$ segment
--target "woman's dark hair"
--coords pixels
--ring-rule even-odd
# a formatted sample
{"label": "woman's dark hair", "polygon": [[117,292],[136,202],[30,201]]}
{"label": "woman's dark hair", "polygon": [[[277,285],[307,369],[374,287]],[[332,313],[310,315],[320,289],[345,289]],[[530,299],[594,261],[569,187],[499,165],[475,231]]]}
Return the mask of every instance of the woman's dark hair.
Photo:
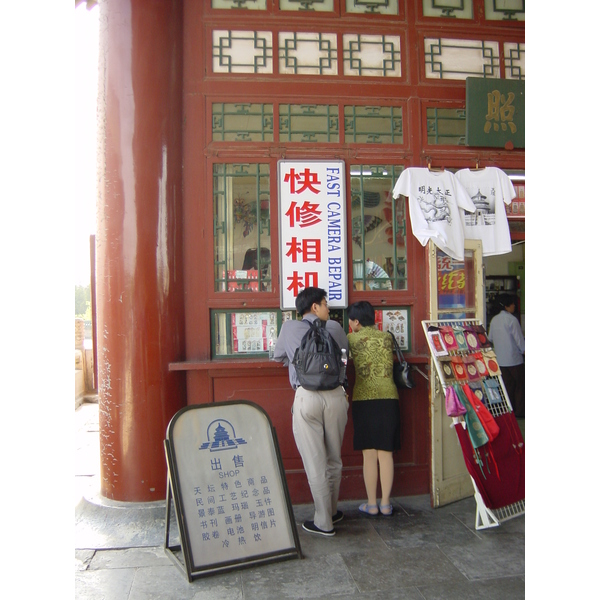
{"label": "woman's dark hair", "polygon": [[373,306],[367,301],[358,301],[349,306],[348,311],[348,319],[353,320],[358,320],[361,326],[365,327],[375,325],[375,312]]}
{"label": "woman's dark hair", "polygon": [[320,304],[323,299],[327,297],[327,292],[321,288],[315,287],[307,287],[300,292],[296,298],[295,304],[297,312],[302,316],[310,311],[313,303]]}

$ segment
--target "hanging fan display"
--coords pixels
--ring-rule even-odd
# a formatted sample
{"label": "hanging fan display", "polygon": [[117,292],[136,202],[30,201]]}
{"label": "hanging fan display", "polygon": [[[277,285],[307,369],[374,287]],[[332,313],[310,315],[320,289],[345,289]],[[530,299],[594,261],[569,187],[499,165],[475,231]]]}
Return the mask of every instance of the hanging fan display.
{"label": "hanging fan display", "polygon": [[[364,215],[364,224],[363,229],[365,237],[368,232],[369,232],[377,228],[382,221],[380,217],[373,215]],[[361,223],[361,217],[354,217],[352,220],[352,239],[358,246],[362,248]]]}
{"label": "hanging fan display", "polygon": [[[363,206],[366,208],[373,208],[379,205],[380,201],[380,192],[364,191],[363,190],[362,195]],[[361,201],[361,194],[358,192],[352,192],[352,207],[355,208],[360,207]]]}

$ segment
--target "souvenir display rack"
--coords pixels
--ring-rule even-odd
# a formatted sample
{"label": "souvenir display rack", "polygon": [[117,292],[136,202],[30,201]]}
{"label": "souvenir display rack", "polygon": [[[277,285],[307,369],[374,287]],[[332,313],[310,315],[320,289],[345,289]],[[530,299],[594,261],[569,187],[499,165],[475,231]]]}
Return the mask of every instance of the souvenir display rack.
{"label": "souvenir display rack", "polygon": [[[440,321],[425,320],[421,322],[426,336],[437,375],[444,393],[451,380],[455,381],[455,371],[447,375],[453,356],[461,359],[460,365],[465,366],[464,358],[468,367],[478,369],[478,362],[486,350],[485,365],[479,369],[479,377],[484,379],[496,389],[499,395],[498,401],[486,405],[491,414],[495,417],[509,413],[513,411],[499,368],[495,360],[495,355],[491,349],[484,349],[479,343],[479,339],[470,343],[467,339],[457,340],[456,346],[452,349],[437,344],[435,330],[448,326],[456,329],[481,327],[481,321],[477,319],[449,319]],[[525,500],[523,499],[509,505],[493,509],[487,507],[475,481],[471,475],[477,507],[475,529],[483,529],[499,526],[501,522],[523,515],[525,511]],[[453,426],[460,425],[466,429],[464,417],[451,417]],[[468,375],[463,381],[469,383]],[[481,375],[482,369],[486,372],[485,376]],[[434,331],[429,330],[433,325]]]}

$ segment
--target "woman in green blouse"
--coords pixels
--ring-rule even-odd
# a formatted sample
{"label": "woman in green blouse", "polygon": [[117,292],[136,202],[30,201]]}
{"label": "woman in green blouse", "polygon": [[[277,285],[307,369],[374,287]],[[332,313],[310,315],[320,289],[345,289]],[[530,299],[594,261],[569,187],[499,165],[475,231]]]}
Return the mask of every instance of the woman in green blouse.
{"label": "woman in green blouse", "polygon": [[[375,327],[375,313],[372,305],[364,300],[351,305],[348,310],[349,323],[353,333],[348,334],[350,353],[354,363],[356,377],[352,398],[352,411],[354,427],[354,449],[363,451],[363,475],[368,498],[367,503],[359,505],[359,511],[370,516],[381,514],[389,516],[393,513],[390,498],[394,474],[393,451],[400,448],[400,430],[399,395],[393,379],[393,344],[389,333],[381,331]],[[378,475],[381,486],[381,503],[377,506],[377,491]]]}

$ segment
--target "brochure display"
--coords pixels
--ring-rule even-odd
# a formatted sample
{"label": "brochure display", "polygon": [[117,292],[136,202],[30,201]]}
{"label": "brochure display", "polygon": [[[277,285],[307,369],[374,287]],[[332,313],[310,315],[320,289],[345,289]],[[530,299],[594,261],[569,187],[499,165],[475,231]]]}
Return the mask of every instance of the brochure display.
{"label": "brochure display", "polygon": [[439,321],[422,321],[435,369],[445,395],[446,412],[457,434],[467,469],[473,482],[477,506],[476,529],[483,529],[497,526],[503,521],[525,514],[525,453],[524,442],[513,411],[492,346],[480,321],[475,319],[454,319]]}
{"label": "brochure display", "polygon": [[[168,470],[165,551],[177,566],[183,570],[190,581],[203,575],[255,564],[302,557],[300,545],[275,431],[266,412],[256,404],[243,400],[185,407],[174,416],[168,426],[165,447]],[[181,545],[170,545],[171,502],[174,503]]]}

